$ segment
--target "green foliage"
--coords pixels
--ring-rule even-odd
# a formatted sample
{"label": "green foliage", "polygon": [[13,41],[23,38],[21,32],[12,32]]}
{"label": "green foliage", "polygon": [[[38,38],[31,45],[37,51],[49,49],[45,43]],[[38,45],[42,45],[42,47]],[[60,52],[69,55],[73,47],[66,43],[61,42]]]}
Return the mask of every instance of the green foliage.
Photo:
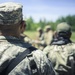
{"label": "green foliage", "polygon": [[30,30],[34,31],[39,27],[41,27],[43,30],[46,25],[51,25],[52,29],[55,30],[57,24],[62,22],[66,22],[71,25],[73,31],[75,31],[75,24],[74,26],[75,22],[75,15],[71,15],[73,16],[69,15],[65,17],[60,17],[60,18],[55,21],[57,22],[47,21],[45,20],[47,19],[42,19],[44,20],[40,19],[40,21],[37,23],[35,23],[32,17],[28,18],[26,22],[27,24],[26,30]]}
{"label": "green foliage", "polygon": [[32,26],[34,23],[32,17],[28,18],[26,22],[27,26],[26,29],[28,30],[32,30]]}
{"label": "green foliage", "polygon": [[70,16],[72,15],[67,15],[69,16],[59,18],[56,22],[56,24],[60,23],[61,22],[66,22],[70,25],[71,25],[73,31],[75,31],[75,24],[74,26],[75,22],[75,15]]}

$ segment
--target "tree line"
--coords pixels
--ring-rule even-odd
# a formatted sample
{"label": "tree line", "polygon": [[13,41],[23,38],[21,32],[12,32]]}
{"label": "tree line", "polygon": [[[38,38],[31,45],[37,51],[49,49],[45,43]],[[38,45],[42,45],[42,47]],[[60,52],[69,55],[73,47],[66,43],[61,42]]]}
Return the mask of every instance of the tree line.
{"label": "tree line", "polygon": [[27,24],[26,30],[30,30],[34,31],[39,27],[41,27],[43,30],[46,25],[51,25],[51,26],[54,31],[57,25],[58,24],[62,22],[67,22],[70,26],[71,24],[72,30],[73,31],[75,31],[75,15],[69,15],[65,17],[62,17],[58,18],[55,22],[51,21],[47,21],[46,19],[42,19],[44,20],[40,19],[40,21],[38,23],[34,22],[33,18],[31,17],[29,17],[26,21],[26,26]]}

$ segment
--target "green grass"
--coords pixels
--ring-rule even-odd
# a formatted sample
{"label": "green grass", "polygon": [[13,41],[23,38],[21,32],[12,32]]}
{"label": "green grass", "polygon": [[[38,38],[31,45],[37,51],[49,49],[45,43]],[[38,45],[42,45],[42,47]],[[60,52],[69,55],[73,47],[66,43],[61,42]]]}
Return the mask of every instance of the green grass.
{"label": "green grass", "polygon": [[[27,35],[32,39],[36,39],[36,35],[37,35],[36,31],[26,31],[23,33]],[[72,32],[71,40],[74,41],[75,41],[75,32]]]}
{"label": "green grass", "polygon": [[36,39],[36,34],[37,36],[36,31],[25,31],[24,34],[26,34],[28,36],[32,39]]}
{"label": "green grass", "polygon": [[75,32],[72,32],[71,40],[75,42]]}

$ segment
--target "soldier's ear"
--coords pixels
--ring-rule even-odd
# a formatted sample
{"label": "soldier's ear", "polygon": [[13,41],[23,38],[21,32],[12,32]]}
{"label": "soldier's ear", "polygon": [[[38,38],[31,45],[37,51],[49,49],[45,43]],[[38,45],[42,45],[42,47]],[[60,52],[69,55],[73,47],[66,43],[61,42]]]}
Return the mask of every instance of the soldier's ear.
{"label": "soldier's ear", "polygon": [[27,22],[23,21],[21,23],[21,28],[25,29],[26,27],[26,23]]}
{"label": "soldier's ear", "polygon": [[21,33],[23,33],[25,31],[26,25],[25,21],[22,21],[20,27]]}

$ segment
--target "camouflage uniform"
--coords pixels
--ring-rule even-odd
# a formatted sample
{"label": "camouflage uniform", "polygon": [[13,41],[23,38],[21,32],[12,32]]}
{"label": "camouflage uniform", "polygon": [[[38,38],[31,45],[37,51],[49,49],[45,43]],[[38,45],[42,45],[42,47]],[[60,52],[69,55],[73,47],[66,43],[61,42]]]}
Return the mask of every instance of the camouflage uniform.
{"label": "camouflage uniform", "polygon": [[75,43],[71,43],[73,42],[69,39],[71,37],[69,35],[71,34],[71,30],[70,26],[66,23],[62,22],[64,23],[61,23],[58,25],[56,30],[57,34],[57,38],[54,38],[51,44],[52,45],[47,46],[44,50],[44,52],[52,62],[53,64],[53,66],[57,73],[57,75],[75,75]]}
{"label": "camouflage uniform", "polygon": [[46,46],[44,38],[44,33],[42,29],[42,28],[39,27],[37,30],[38,34],[37,38],[36,42],[37,41],[38,48],[41,50],[43,50]]}
{"label": "camouflage uniform", "polygon": [[[55,73],[52,67],[52,65],[50,61],[48,61],[48,60],[44,54],[43,55],[42,51],[38,50],[35,50],[33,51],[29,54],[17,65],[16,66],[8,75],[55,75]],[[30,47],[33,47],[29,44],[24,42],[18,38],[8,35],[6,36],[0,36],[0,74],[2,71],[4,72],[3,70],[12,63],[9,62],[13,62],[14,58],[15,59],[22,54],[22,52],[30,48],[31,49]],[[15,25],[22,20],[22,6],[19,4],[10,2],[8,3],[0,4],[0,26],[2,25],[6,26],[5,25],[9,27],[9,25],[13,25],[11,26]],[[36,64],[37,67],[37,70],[33,68],[33,69],[32,71],[31,65],[32,63],[34,68]],[[33,62],[34,59],[35,65]],[[33,48],[35,49],[34,46]]]}
{"label": "camouflage uniform", "polygon": [[[41,41],[42,40],[44,40],[44,37],[42,28],[39,27],[37,30],[38,34],[37,39]],[[40,33],[40,31],[41,31],[41,32]]]}
{"label": "camouflage uniform", "polygon": [[51,42],[53,38],[53,32],[50,26],[48,24],[45,28],[45,32],[44,37],[46,45],[49,45]]}

